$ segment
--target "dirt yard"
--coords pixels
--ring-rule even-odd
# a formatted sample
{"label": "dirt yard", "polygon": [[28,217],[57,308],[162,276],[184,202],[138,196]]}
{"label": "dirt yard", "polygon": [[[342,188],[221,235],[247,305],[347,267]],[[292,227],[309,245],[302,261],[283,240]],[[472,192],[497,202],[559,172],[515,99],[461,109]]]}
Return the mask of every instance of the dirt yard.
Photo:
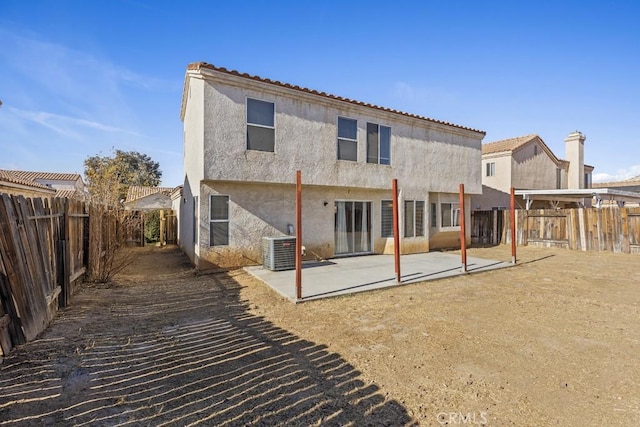
{"label": "dirt yard", "polygon": [[[198,276],[177,248],[141,248],[139,262],[119,277],[112,288],[86,286],[39,339],[14,351],[0,366],[0,425],[57,425],[461,425],[630,425],[640,425],[640,256],[601,254],[549,249],[519,248],[518,267],[295,305],[287,301],[242,270]],[[470,250],[469,255],[509,261],[509,247]]]}

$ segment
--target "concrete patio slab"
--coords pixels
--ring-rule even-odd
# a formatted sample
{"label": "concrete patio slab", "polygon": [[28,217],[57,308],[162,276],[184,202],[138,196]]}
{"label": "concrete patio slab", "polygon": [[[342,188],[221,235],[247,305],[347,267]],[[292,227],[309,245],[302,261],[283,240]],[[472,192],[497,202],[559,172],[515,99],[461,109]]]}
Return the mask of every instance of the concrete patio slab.
{"label": "concrete patio slab", "polygon": [[[306,301],[396,286],[393,255],[368,255],[333,259],[325,261],[303,263],[302,278],[302,301]],[[401,260],[402,285],[466,274],[461,270],[461,258],[459,254],[435,252],[421,254],[403,255]],[[295,277],[295,270],[281,271],[271,271],[260,266],[245,267],[246,271],[264,282],[276,291],[293,302],[301,302],[296,300]],[[513,266],[510,262],[505,262],[472,257],[467,257],[468,274]]]}

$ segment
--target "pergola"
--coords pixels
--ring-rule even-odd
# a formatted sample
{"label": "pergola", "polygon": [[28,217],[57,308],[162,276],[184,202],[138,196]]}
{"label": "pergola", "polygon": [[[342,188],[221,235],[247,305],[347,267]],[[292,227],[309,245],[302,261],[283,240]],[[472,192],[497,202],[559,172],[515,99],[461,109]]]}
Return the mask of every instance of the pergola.
{"label": "pergola", "polygon": [[640,193],[609,188],[593,188],[589,189],[562,189],[540,190],[515,190],[515,196],[522,196],[528,211],[531,207],[532,203],[536,200],[541,201],[548,201],[554,204],[561,202],[574,202],[583,203],[585,199],[595,199],[595,206],[600,209],[604,201],[616,202],[618,206],[622,207],[627,202],[640,202]]}

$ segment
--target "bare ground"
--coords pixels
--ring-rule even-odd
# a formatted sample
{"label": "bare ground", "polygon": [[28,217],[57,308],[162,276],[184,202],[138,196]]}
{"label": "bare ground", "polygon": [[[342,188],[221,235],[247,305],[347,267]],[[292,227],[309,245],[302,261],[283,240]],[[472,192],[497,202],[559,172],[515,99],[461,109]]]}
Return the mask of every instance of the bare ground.
{"label": "bare ground", "polygon": [[[0,366],[0,425],[406,425],[477,424],[496,425],[640,425],[640,258],[636,255],[603,254],[519,247],[518,267],[295,305],[291,304],[241,270],[221,274],[197,275],[176,248],[142,248],[138,262],[118,278],[113,288],[85,287],[39,339],[14,351]],[[470,250],[470,255],[503,260],[511,259],[507,247]]]}

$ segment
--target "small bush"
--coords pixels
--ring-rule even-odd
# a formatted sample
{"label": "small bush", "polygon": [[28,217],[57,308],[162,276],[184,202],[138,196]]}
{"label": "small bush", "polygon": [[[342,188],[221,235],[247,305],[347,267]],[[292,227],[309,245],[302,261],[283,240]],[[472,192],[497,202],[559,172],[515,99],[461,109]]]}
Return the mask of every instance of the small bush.
{"label": "small bush", "polygon": [[144,232],[145,238],[147,243],[158,242],[160,239],[160,210],[155,210],[145,214],[145,228]]}

